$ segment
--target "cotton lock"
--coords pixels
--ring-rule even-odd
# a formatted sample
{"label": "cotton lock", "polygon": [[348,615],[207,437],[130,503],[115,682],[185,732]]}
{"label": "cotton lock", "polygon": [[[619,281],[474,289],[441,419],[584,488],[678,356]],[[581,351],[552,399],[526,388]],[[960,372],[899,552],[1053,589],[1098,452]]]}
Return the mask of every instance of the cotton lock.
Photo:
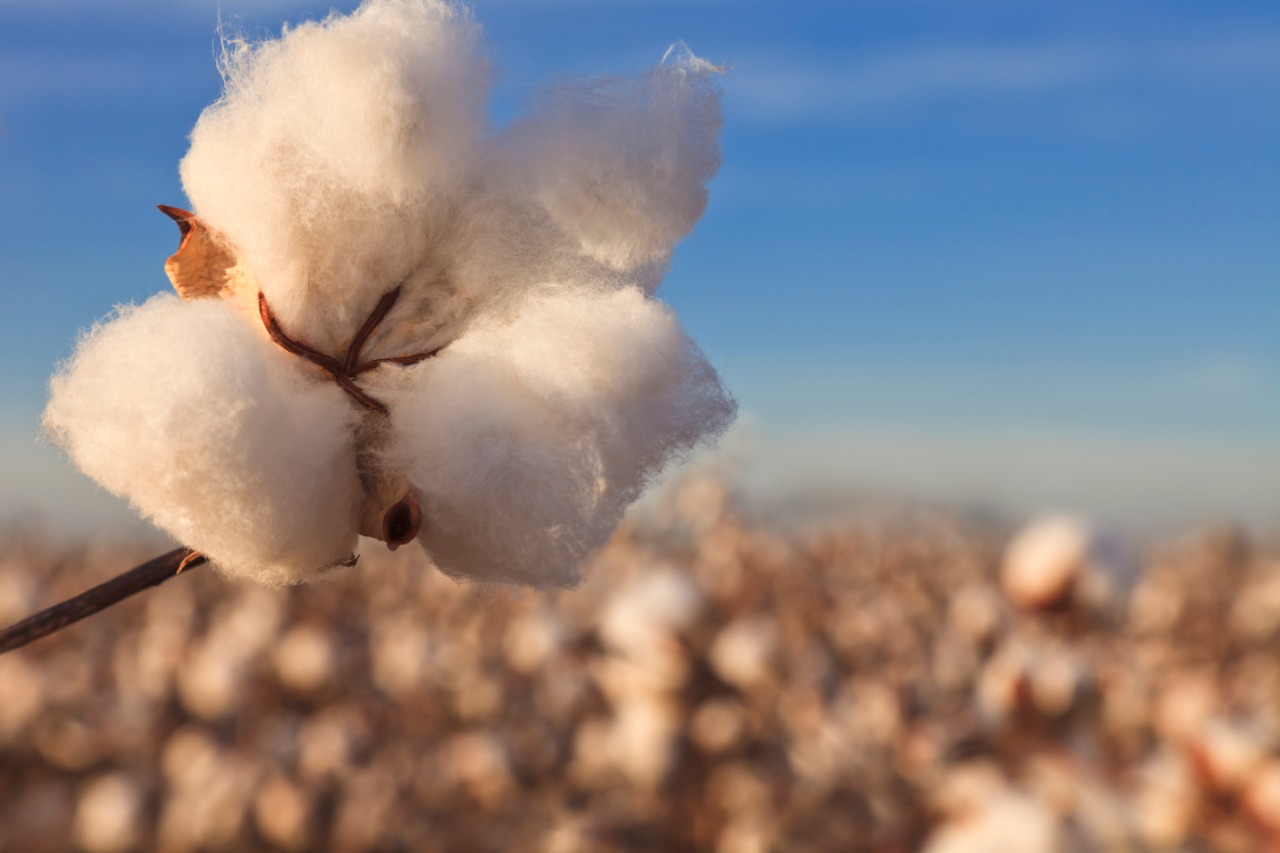
{"label": "cotton lock", "polygon": [[225,92],[199,118],[179,170],[192,210],[161,208],[178,222],[183,240],[165,268],[177,291],[119,310],[86,333],[52,381],[45,430],[81,470],[226,573],[277,585],[305,581],[353,561],[361,533],[396,547],[417,540],[442,570],[457,577],[549,587],[575,584],[584,559],[608,540],[626,509],[666,465],[715,440],[731,424],[737,408],[703,355],[655,294],[676,243],[689,232],[707,204],[706,184],[719,166],[717,69],[680,46],[639,78],[560,82],[535,97],[528,114],[503,130],[484,126],[489,73],[478,25],[466,10],[435,0],[369,0],[352,14],[300,25],[267,42],[227,41],[221,61]]}

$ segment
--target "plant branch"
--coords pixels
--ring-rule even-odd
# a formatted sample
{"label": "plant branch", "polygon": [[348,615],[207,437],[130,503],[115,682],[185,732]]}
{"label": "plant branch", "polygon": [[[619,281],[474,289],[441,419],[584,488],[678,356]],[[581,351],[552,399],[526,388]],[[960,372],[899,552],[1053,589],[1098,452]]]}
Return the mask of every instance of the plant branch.
{"label": "plant branch", "polygon": [[367,409],[385,416],[390,415],[386,405],[369,395],[355,383],[354,377],[388,363],[393,363],[405,366],[415,364],[438,354],[443,346],[431,351],[377,359],[361,362],[362,352],[370,337],[398,301],[403,287],[398,286],[382,296],[351,342],[342,361],[325,354],[305,343],[285,334],[261,290],[258,295],[259,314],[269,337],[284,350],[318,366],[332,377],[350,396]]}
{"label": "plant branch", "polygon": [[37,613],[0,631],[0,655],[14,650],[96,613],[146,589],[160,584],[184,570],[194,568],[206,562],[205,557],[186,548],[179,548],[151,560],[76,596]]}

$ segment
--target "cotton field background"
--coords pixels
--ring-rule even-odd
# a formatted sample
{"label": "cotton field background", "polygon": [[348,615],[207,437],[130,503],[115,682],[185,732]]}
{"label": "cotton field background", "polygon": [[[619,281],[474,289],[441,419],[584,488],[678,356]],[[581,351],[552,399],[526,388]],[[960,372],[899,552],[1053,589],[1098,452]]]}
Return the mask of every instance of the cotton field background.
{"label": "cotton field background", "polygon": [[[275,591],[198,570],[0,661],[0,848],[18,850],[505,850],[928,851],[1262,850],[1280,840],[1280,542],[1223,527],[1193,531],[1131,550],[1065,519],[1045,519],[1019,532],[926,510],[799,529],[755,521],[738,509],[721,478],[698,475],[677,484],[594,559],[582,589],[552,594],[470,586],[447,579],[418,554],[370,555],[356,569],[310,586]],[[73,547],[46,531],[9,529],[0,552],[0,619],[11,620],[150,555],[146,548],[104,538]]]}

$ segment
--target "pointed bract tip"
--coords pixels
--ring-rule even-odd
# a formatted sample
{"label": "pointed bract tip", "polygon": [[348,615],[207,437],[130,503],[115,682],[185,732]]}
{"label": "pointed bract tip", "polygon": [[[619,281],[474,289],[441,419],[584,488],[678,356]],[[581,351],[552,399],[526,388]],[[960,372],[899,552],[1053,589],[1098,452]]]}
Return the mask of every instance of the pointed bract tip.
{"label": "pointed bract tip", "polygon": [[184,237],[192,230],[193,226],[191,220],[195,218],[195,214],[189,211],[176,207],[162,204],[158,204],[157,208],[177,224],[181,233]]}

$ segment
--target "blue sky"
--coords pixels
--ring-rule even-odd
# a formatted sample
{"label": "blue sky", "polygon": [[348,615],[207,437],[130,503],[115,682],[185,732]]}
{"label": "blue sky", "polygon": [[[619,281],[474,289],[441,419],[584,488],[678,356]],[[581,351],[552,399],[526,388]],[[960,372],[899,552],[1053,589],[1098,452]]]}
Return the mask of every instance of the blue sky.
{"label": "blue sky", "polygon": [[[663,291],[740,398],[745,424],[729,446],[749,489],[775,499],[808,493],[832,502],[907,497],[1021,513],[1054,505],[1129,524],[1167,524],[1222,517],[1275,525],[1280,515],[1280,6],[1267,2],[750,2],[492,0],[475,3],[497,73],[491,116],[498,125],[515,116],[538,85],[561,74],[632,73],[656,62],[676,39],[725,67],[724,165],[703,221],[681,247]],[[0,10],[0,357],[0,512],[73,507],[86,518],[117,520],[127,515],[35,441],[47,377],[81,330],[112,308],[168,287],[161,267],[177,233],[152,205],[185,203],[176,173],[190,127],[220,86],[214,63],[217,23],[265,35],[285,21],[324,14],[330,4],[271,2],[7,0]]]}

